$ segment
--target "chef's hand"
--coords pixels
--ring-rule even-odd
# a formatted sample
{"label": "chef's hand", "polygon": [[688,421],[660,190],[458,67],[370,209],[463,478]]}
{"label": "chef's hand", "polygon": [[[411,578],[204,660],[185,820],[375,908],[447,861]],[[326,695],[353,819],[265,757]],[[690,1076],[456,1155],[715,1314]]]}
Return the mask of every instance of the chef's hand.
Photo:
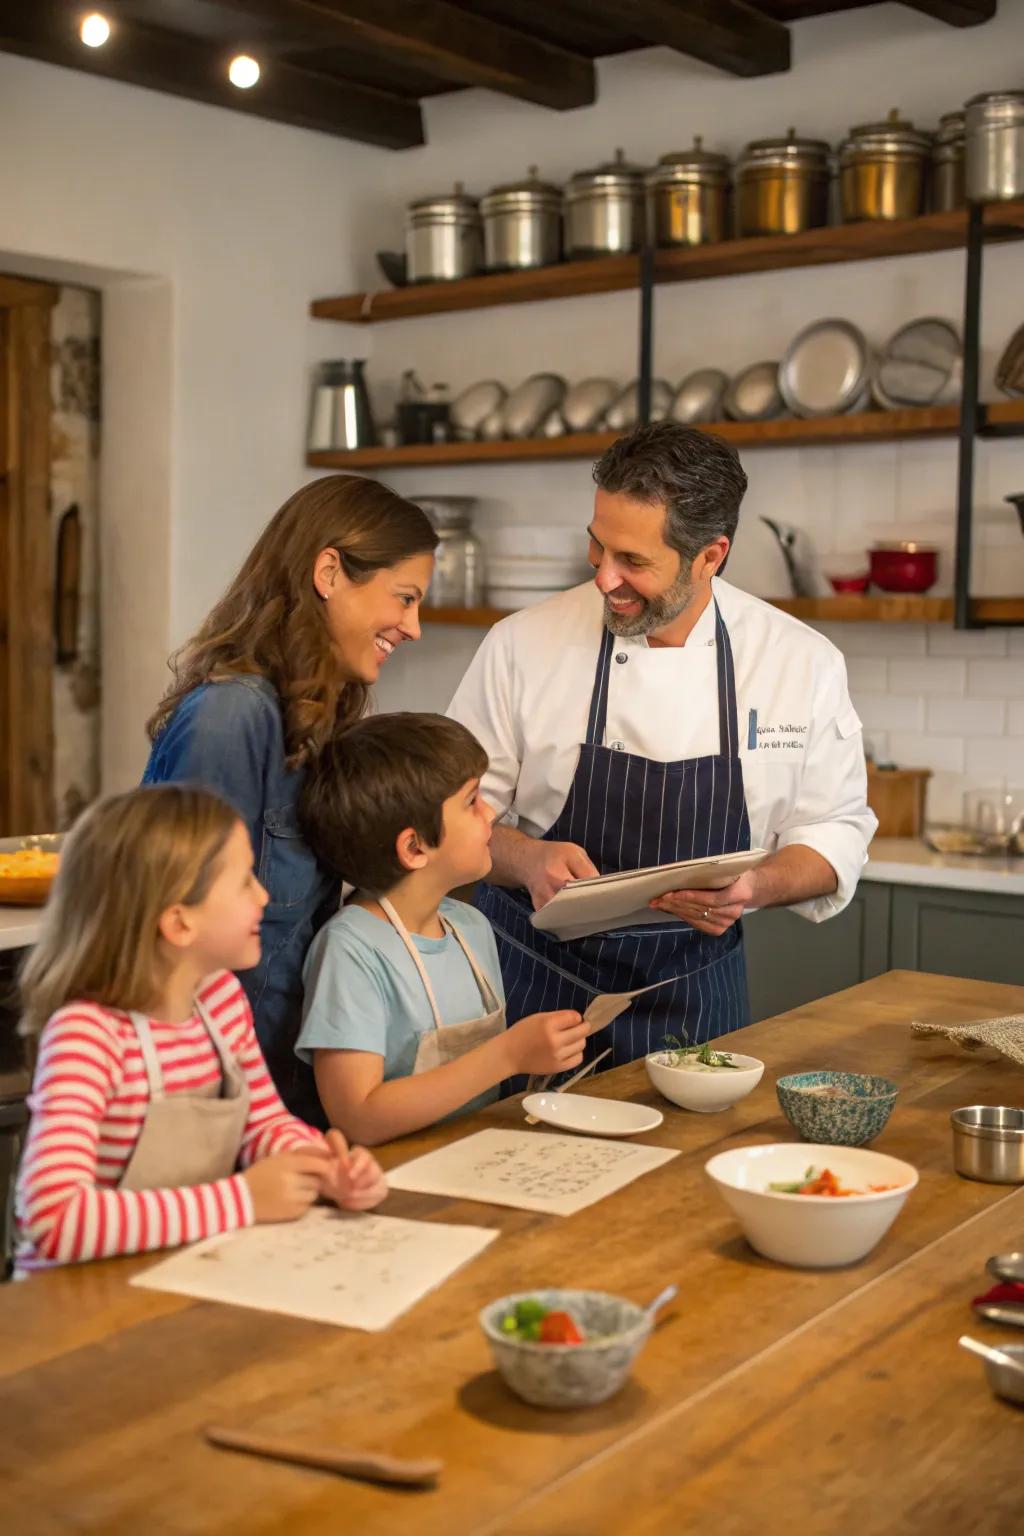
{"label": "chef's hand", "polygon": [[726,887],[716,890],[681,890],[667,893],[649,903],[652,908],[685,921],[699,931],[714,936],[720,936],[740,918],[744,910],[753,904],[755,885],[753,872],[747,872]]}
{"label": "chef's hand", "polygon": [[354,1211],[367,1210],[381,1203],[389,1192],[383,1172],[373,1155],[363,1147],[350,1148],[340,1130],[332,1129],[326,1133],[326,1143],[331,1155],[331,1160],[321,1177],[320,1193],[343,1209]]}
{"label": "chef's hand", "polygon": [[597,876],[599,872],[583,849],[576,844],[565,842],[553,842],[537,839],[529,855],[527,886],[535,909],[541,909],[567,884],[574,880]]}

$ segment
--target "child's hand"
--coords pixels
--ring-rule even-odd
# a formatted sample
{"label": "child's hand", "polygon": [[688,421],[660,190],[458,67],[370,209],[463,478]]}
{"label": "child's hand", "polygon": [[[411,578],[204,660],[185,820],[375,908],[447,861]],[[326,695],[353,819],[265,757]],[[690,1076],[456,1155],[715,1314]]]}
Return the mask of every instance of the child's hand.
{"label": "child's hand", "polygon": [[241,1175],[248,1185],[256,1223],[294,1220],[304,1214],[317,1198],[326,1167],[330,1166],[332,1155],[325,1143],[312,1143],[307,1145],[271,1155],[256,1162]]}
{"label": "child's hand", "polygon": [[355,1211],[366,1210],[376,1206],[385,1199],[388,1189],[383,1171],[371,1153],[362,1147],[349,1148],[344,1136],[335,1128],[327,1132],[326,1143],[331,1155],[331,1162],[321,1175],[320,1192],[343,1209]]}
{"label": "child's hand", "polygon": [[508,1042],[511,1048],[515,1071],[533,1074],[554,1074],[573,1068],[582,1062],[588,1027],[578,1012],[565,1010],[531,1015],[520,1020],[508,1030]]}

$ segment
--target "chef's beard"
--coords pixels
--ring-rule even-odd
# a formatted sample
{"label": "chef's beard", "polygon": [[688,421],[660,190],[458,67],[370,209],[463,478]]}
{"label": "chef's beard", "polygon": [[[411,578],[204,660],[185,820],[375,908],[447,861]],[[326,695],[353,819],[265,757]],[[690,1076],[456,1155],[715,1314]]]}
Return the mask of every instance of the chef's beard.
{"label": "chef's beard", "polygon": [[657,597],[643,598],[638,594],[634,595],[644,604],[637,615],[624,615],[615,612],[606,597],[604,604],[605,626],[615,635],[621,637],[636,637],[649,635],[664,628],[678,618],[692,598],[694,583],[682,569],[677,580],[664,592]]}

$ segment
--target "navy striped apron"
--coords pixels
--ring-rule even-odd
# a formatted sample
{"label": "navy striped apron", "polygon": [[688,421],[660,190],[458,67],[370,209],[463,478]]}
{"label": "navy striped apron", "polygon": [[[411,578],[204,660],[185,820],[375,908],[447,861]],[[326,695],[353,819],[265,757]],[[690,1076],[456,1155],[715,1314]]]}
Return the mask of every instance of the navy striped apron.
{"label": "navy striped apron", "polygon": [[[681,978],[639,1000],[614,1023],[588,1040],[585,1061],[612,1045],[606,1066],[621,1065],[662,1047],[666,1034],[700,1043],[747,1025],[749,1012],[741,923],[737,922],[720,937],[705,935],[678,919],[563,941],[532,928],[529,893],[481,884],[475,902],[495,929],[510,1021],[539,1011],[574,1009],[582,1012],[597,993],[629,991],[662,979]],[[664,763],[604,745],[611,666],[626,660],[610,630],[604,632],[596,668],[587,731],[566,803],[544,839],[571,842],[583,847],[602,874],[750,848],[750,834],[739,749],[734,668],[728,632],[715,603],[715,628],[720,742],[718,754]]]}

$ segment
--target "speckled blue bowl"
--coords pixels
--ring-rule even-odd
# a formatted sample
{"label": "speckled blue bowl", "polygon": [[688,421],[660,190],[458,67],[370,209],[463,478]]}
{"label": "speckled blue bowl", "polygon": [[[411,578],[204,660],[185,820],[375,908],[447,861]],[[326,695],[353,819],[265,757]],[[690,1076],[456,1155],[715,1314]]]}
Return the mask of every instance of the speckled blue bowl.
{"label": "speckled blue bowl", "polygon": [[[603,1292],[560,1289],[540,1289],[506,1296],[484,1308],[478,1316],[497,1368],[511,1390],[528,1403],[545,1408],[569,1409],[596,1405],[608,1399],[624,1385],[634,1360],[650,1334],[653,1319],[643,1308],[626,1299]],[[523,1341],[502,1332],[501,1323],[517,1302],[534,1298],[548,1308],[569,1311],[586,1337],[583,1343],[572,1345],[542,1344]]]}
{"label": "speckled blue bowl", "polygon": [[[833,1071],[796,1073],[779,1079],[776,1084],[778,1100],[785,1116],[804,1140],[833,1145],[860,1146],[871,1142],[884,1128],[891,1114],[898,1091],[898,1085],[883,1077]],[[822,1086],[834,1086],[842,1090],[844,1098],[823,1098],[807,1090]]]}

